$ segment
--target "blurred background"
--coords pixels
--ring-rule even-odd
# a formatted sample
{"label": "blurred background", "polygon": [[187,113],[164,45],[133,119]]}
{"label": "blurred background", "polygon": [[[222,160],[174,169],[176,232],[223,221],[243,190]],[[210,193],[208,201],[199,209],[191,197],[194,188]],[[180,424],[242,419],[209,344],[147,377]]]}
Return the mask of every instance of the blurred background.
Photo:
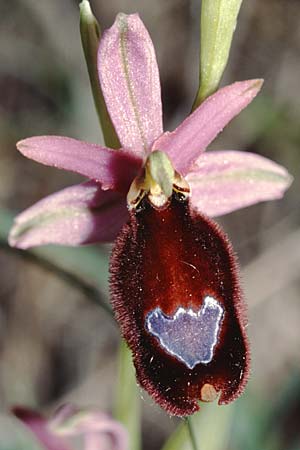
{"label": "blurred background", "polygon": [[[108,270],[109,246],[97,246],[75,249],[48,247],[29,253],[11,251],[4,241],[13,216],[46,195],[80,181],[79,176],[39,165],[22,157],[15,149],[16,141],[33,135],[56,134],[101,143],[102,139],[92,98],[80,40],[78,2],[74,0],[12,0],[0,2],[0,274],[0,408],[3,412],[15,403],[49,411],[66,400],[82,405],[95,405],[108,412],[113,409],[116,378],[119,332],[109,315],[99,306],[90,285],[99,289],[103,300],[108,301]],[[295,181],[283,200],[255,205],[219,219],[232,240],[241,262],[244,287],[249,308],[249,330],[252,346],[252,375],[245,394],[231,406],[217,408],[223,418],[223,428],[217,428],[213,418],[207,425],[210,432],[220,434],[221,442],[218,447],[206,443],[205,450],[228,449],[300,449],[300,198],[300,128],[299,82],[300,78],[300,2],[296,0],[243,0],[230,58],[222,84],[250,78],[265,78],[262,94],[220,135],[210,148],[252,151],[272,159],[288,168]],[[89,0],[103,30],[112,25],[117,12],[139,12],[154,41],[161,75],[165,129],[173,129],[190,110],[197,89],[200,0]],[[140,392],[142,405],[144,450],[158,450],[179,421],[171,419],[153,403],[144,392]],[[76,284],[78,277],[87,284],[79,288]],[[204,417],[210,409],[204,405],[202,409]]]}

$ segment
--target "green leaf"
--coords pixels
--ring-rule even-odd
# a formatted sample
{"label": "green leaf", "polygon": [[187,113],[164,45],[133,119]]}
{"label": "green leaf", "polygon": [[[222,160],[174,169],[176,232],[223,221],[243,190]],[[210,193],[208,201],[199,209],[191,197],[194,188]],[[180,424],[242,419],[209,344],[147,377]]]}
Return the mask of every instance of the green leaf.
{"label": "green leaf", "polygon": [[[226,449],[229,439],[235,405],[234,404],[223,406],[219,406],[217,402],[201,404],[201,411],[189,417],[193,429],[197,445],[200,450],[222,450]],[[187,425],[186,423],[182,423],[178,428],[171,436],[164,446],[162,450],[193,450]]]}
{"label": "green leaf", "polygon": [[106,107],[99,80],[97,65],[97,55],[101,34],[99,23],[93,14],[88,0],[82,0],[79,6],[80,8],[80,29],[82,45],[85,57],[90,80],[94,101],[97,112],[102,130],[105,143],[108,147],[117,149],[120,148],[120,144]]}
{"label": "green leaf", "polygon": [[30,252],[43,258],[46,259],[56,265],[57,267],[68,271],[87,281],[100,289],[104,293],[108,294],[108,261],[109,257],[108,252],[102,251],[96,247],[66,247],[50,245],[30,250]]}
{"label": "green leaf", "polygon": [[3,240],[7,240],[8,234],[11,227],[13,223],[14,214],[10,211],[6,209],[2,208],[1,210],[0,208],[0,238]]}
{"label": "green leaf", "polygon": [[214,93],[217,89],[228,60],[233,34],[235,30],[238,15],[242,0],[202,0],[201,13],[200,53],[199,84],[199,89],[193,106],[193,110],[197,107],[209,96]]}
{"label": "green leaf", "polygon": [[120,346],[119,355],[119,372],[116,392],[115,409],[115,418],[125,426],[129,434],[129,450],[139,450],[141,443],[140,429],[141,425],[140,412],[140,396],[136,381],[135,371],[133,366],[131,353],[124,341],[122,341]]}

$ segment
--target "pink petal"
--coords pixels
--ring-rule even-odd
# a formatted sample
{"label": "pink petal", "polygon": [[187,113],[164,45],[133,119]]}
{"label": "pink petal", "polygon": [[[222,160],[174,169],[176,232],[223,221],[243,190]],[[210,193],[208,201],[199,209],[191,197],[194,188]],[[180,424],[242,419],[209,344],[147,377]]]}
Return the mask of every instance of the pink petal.
{"label": "pink petal", "polygon": [[164,133],[153,145],[152,150],[161,150],[166,152],[170,157],[176,169],[185,176],[189,169],[199,156],[214,139],[223,128],[243,109],[252,101],[259,91],[262,85],[262,80],[251,80],[234,83],[219,90],[205,101],[172,132]]}
{"label": "pink petal", "polygon": [[119,151],[114,150],[94,144],[88,143],[70,138],[57,136],[38,136],[25,139],[17,143],[17,148],[23,155],[40,163],[75,172],[100,182],[103,189],[110,189],[117,190],[121,192],[127,192],[132,180],[136,175],[141,164],[141,160],[130,153],[123,150]]}
{"label": "pink petal", "polygon": [[[128,450],[128,436],[126,430],[121,424],[99,411],[95,410],[82,410],[77,408],[72,405],[63,405],[51,420],[46,420],[43,416],[36,412],[22,407],[17,407],[13,408],[14,415],[26,425],[46,450],[71,450],[71,448],[82,448],[86,450],[102,450],[100,449],[124,450]],[[106,437],[108,437],[111,444],[108,448]],[[76,439],[78,437],[83,437],[84,441]],[[85,442],[84,448],[82,442]]]}
{"label": "pink petal", "polygon": [[71,450],[64,439],[54,435],[47,427],[47,421],[39,414],[31,410],[20,407],[15,407],[13,410],[14,415],[26,425],[46,450]]}
{"label": "pink petal", "polygon": [[103,191],[98,183],[88,182],[78,185],[72,186],[45,198],[17,216],[10,233],[9,240],[10,245],[23,249],[51,243],[73,246],[95,242],[109,242],[114,240],[123,224],[127,219],[127,211],[125,199],[122,195],[111,191]]}
{"label": "pink petal", "polygon": [[285,168],[265,158],[255,154],[245,152],[233,151],[215,151],[202,154],[197,161],[195,165],[186,178],[190,185],[192,194],[192,203],[194,207],[212,217],[222,215],[243,207],[263,201],[277,199],[282,197],[285,191],[291,184],[292,178]]}
{"label": "pink petal", "polygon": [[51,428],[56,434],[70,438],[80,436],[84,436],[87,444],[84,450],[98,450],[102,449],[102,444],[108,440],[104,437],[108,437],[112,445],[111,446],[112,450],[128,450],[128,436],[124,427],[118,422],[114,420],[107,415],[99,411],[90,409],[88,410],[75,409],[72,405],[67,404],[60,408],[49,424]]}
{"label": "pink petal", "polygon": [[111,118],[123,148],[134,150],[139,154],[146,154],[153,142],[162,132],[162,111],[159,75],[155,53],[151,39],[145,27],[137,14],[130,15],[119,14],[113,26],[104,33],[100,43],[98,55],[98,68],[101,85],[106,104]]}

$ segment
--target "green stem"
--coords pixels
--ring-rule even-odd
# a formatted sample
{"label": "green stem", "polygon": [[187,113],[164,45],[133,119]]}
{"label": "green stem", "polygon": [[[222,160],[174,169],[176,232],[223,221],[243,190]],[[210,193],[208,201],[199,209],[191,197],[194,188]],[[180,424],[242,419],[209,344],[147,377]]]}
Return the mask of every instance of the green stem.
{"label": "green stem", "polygon": [[237,19],[242,0],[201,0],[201,7],[200,45],[199,86],[195,101],[194,100],[193,110],[197,108],[205,99],[217,90],[222,76],[228,61],[233,34],[236,27]]}
{"label": "green stem", "polygon": [[106,107],[99,79],[97,64],[97,56],[99,44],[101,37],[101,32],[99,24],[93,14],[88,0],[82,0],[79,6],[80,8],[80,26],[81,40],[87,66],[95,106],[99,119],[102,130],[105,143],[108,147],[116,149],[120,148],[120,143]]}
{"label": "green stem", "polygon": [[52,273],[74,288],[76,288],[81,292],[90,300],[97,305],[103,307],[101,308],[113,318],[113,313],[110,307],[103,297],[101,292],[95,287],[86,282],[81,278],[74,274],[64,269],[59,267],[55,264],[44,258],[28,251],[19,250],[19,249],[8,246],[10,245],[4,240],[0,238],[0,247],[5,251],[9,252],[18,256]]}
{"label": "green stem", "polygon": [[194,450],[199,450],[197,443],[196,438],[193,427],[192,420],[191,416],[189,416],[188,418],[187,416],[186,423],[189,434],[190,439],[192,448]]}
{"label": "green stem", "polygon": [[119,356],[118,381],[116,389],[116,396],[114,416],[119,421],[126,427],[129,437],[129,450],[140,450],[141,446],[141,411],[140,396],[136,381],[135,371],[133,365],[131,352],[124,341],[122,340],[120,345]]}

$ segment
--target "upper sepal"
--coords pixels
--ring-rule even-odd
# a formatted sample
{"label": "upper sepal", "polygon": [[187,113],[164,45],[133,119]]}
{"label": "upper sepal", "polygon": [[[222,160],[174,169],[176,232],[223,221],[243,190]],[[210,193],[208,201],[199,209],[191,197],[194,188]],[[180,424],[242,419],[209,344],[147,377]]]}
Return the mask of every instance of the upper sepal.
{"label": "upper sepal", "polygon": [[162,112],[160,82],[158,68],[153,44],[147,30],[137,14],[128,15],[119,13],[113,26],[104,32],[100,44],[98,54],[98,69],[100,81],[107,108],[122,146],[140,155],[147,154],[153,141],[162,133]]}
{"label": "upper sepal", "polygon": [[113,307],[124,337],[132,350],[138,381],[168,413],[181,416],[189,415],[199,409],[198,400],[210,401],[219,396],[219,403],[224,404],[234,400],[243,390],[249,374],[249,348],[245,330],[246,324],[243,301],[239,283],[237,263],[231,245],[222,230],[213,221],[191,209],[189,202],[174,194],[168,207],[162,210],[154,209],[146,197],[142,200],[139,210],[131,210],[129,223],[125,225],[116,242],[111,261],[111,290]]}

